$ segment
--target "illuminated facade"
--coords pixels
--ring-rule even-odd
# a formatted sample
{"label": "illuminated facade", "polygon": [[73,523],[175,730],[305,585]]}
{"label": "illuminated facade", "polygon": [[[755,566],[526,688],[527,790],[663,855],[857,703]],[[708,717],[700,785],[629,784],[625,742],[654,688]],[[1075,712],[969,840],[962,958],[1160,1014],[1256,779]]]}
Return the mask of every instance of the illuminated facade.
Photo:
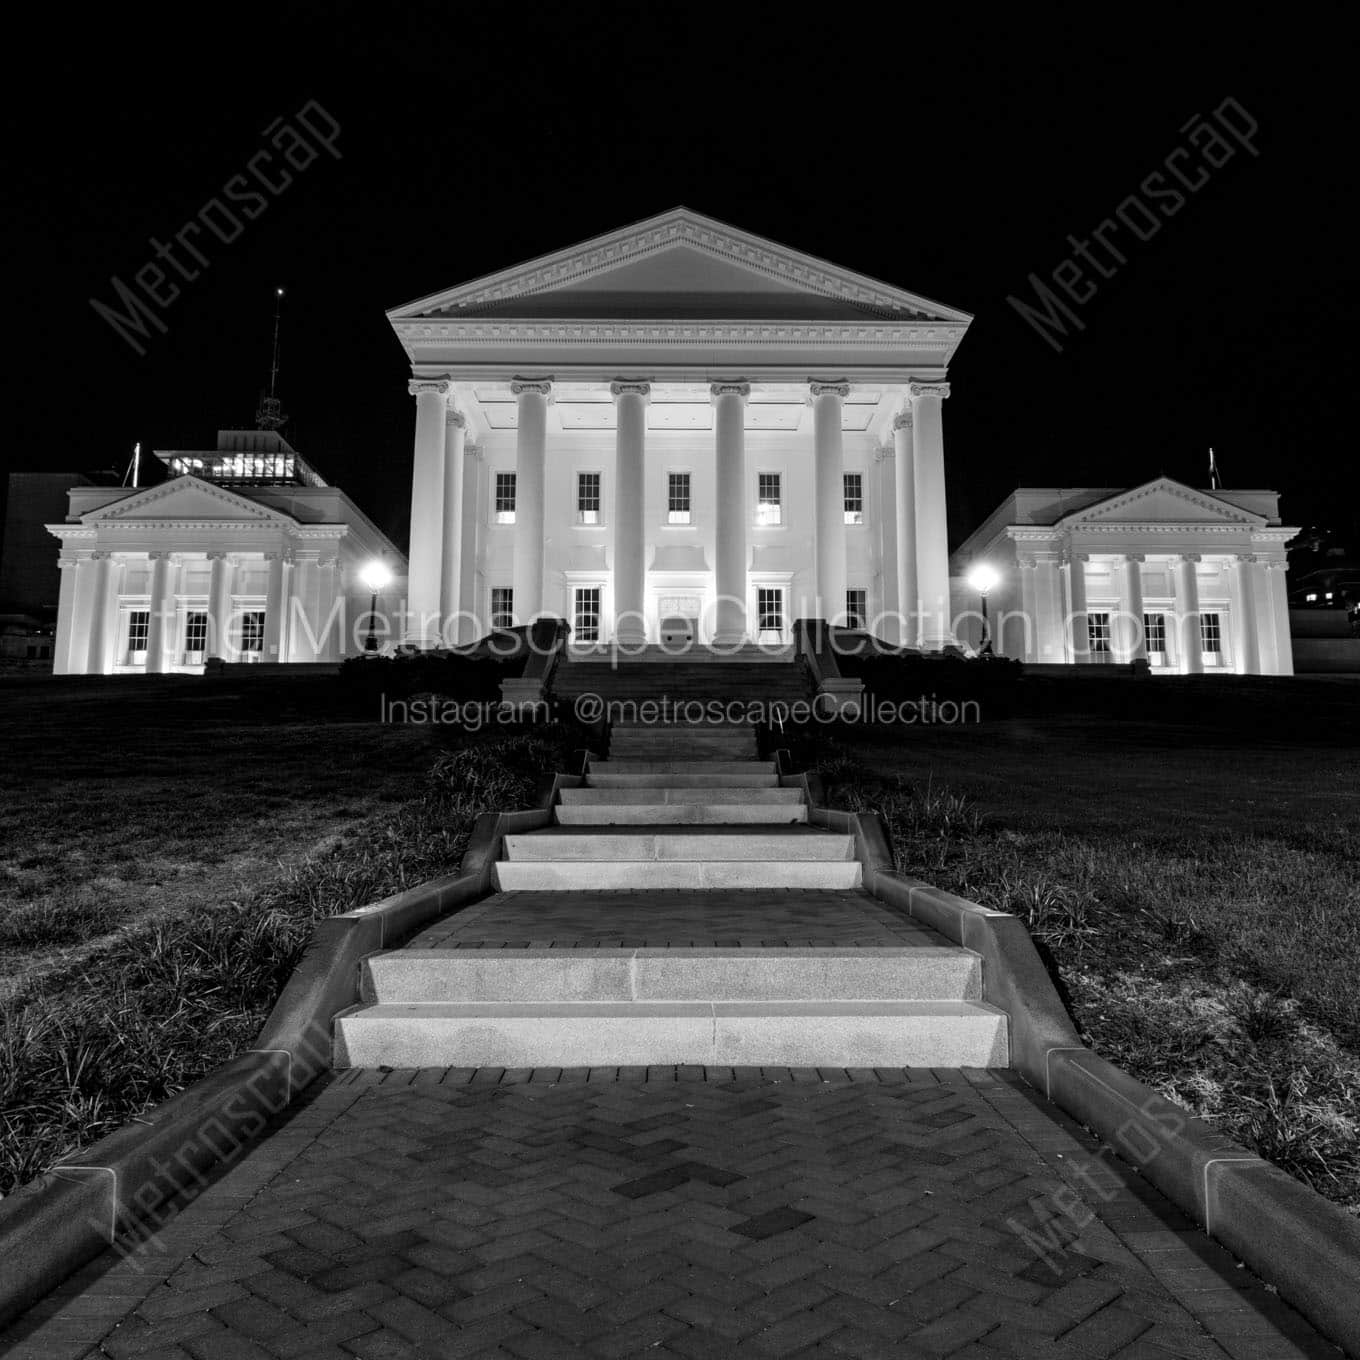
{"label": "illuminated facade", "polygon": [[897,639],[897,613],[911,615],[904,640],[934,649],[951,642],[942,418],[948,365],[970,322],[969,315],[680,209],[397,309],[388,316],[410,360],[415,422],[408,635],[413,641],[468,640],[492,623],[550,614],[570,619],[576,642],[780,641],[800,615],[867,620],[892,615],[879,631]]}
{"label": "illuminated facade", "polygon": [[986,562],[998,575],[987,602],[994,651],[1026,662],[1086,665],[1146,661],[1154,671],[1168,673],[1293,674],[1293,664],[1286,587],[1286,544],[1299,530],[1281,524],[1275,491],[1197,490],[1163,476],[1131,490],[1020,488],[955,553],[955,611],[961,639],[976,646],[981,640],[981,605],[967,578],[973,565]]}
{"label": "illuminated facade", "polygon": [[329,486],[275,430],[220,431],[216,450],[159,452],[170,479],[151,487],[73,487],[66,522],[46,526],[60,544],[61,581],[54,658],[55,674],[200,673],[212,657],[234,662],[335,662],[362,649],[370,596],[359,574],[375,558],[385,561],[397,579],[379,604],[381,636],[393,634],[404,588],[405,560],[339,488]]}

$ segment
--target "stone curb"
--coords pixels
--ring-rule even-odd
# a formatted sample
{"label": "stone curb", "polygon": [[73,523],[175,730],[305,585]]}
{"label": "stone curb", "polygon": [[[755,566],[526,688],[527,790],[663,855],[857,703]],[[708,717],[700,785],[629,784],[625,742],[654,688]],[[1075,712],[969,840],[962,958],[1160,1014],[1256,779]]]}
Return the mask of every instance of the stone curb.
{"label": "stone curb", "polygon": [[886,832],[878,815],[845,813],[815,805],[821,787],[817,777],[787,773],[787,751],[778,754],[782,786],[802,786],[809,792],[809,818],[817,824],[855,835],[866,890],[983,957],[983,1001],[1009,1014],[1012,1066],[1057,1106],[1089,1128],[1169,1198],[1350,1355],[1360,1355],[1360,1221],[1097,1055],[1081,1041],[1023,923],[1011,914],[990,909],[894,871]]}
{"label": "stone curb", "polygon": [[[364,957],[391,945],[424,925],[488,894],[502,836],[547,825],[560,789],[584,782],[579,773],[544,777],[536,790],[538,806],[526,811],[482,814],[475,825],[459,872],[317,923],[304,953],[251,1048],[170,1099],[0,1201],[0,1327],[7,1324],[120,1238],[134,1246],[150,1237],[173,1211],[172,1202],[202,1186],[208,1176],[233,1160],[260,1131],[321,1073],[330,1069],[333,1017],[359,1001],[359,964]],[[582,771],[582,751],[572,761]]]}

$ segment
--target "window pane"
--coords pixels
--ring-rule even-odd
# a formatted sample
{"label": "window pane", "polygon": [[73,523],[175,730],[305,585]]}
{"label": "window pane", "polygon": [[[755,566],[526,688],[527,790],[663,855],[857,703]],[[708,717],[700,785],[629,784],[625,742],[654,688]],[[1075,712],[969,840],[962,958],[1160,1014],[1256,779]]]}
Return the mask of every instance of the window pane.
{"label": "window pane", "polygon": [[781,588],[762,588],[757,589],[758,632],[762,633],[775,632],[782,634],[783,628],[783,592]]}
{"label": "window pane", "polygon": [[863,524],[863,497],[862,474],[857,472],[851,473],[843,473],[844,495],[844,523],[849,524]]}
{"label": "window pane", "polygon": [[1144,614],[1143,622],[1148,653],[1166,653],[1165,616],[1160,614]]}
{"label": "window pane", "polygon": [[782,517],[781,475],[776,473],[760,473],[758,477],[758,524],[781,524]]}
{"label": "window pane", "polygon": [[866,626],[867,610],[867,591],[863,589],[848,589],[846,593],[846,627],[861,629]]}
{"label": "window pane", "polygon": [[149,630],[149,611],[131,611],[128,617],[128,640],[127,649],[129,653],[143,653],[147,650]]}
{"label": "window pane", "polygon": [[579,473],[577,479],[577,499],[578,523],[593,524],[600,522],[601,499],[601,475],[597,473]]}
{"label": "window pane", "polygon": [[515,522],[516,499],[516,474],[512,472],[498,472],[495,479],[494,500],[494,508],[495,518],[498,523],[510,524]]}
{"label": "window pane", "polygon": [[595,642],[599,641],[601,601],[601,587],[576,587],[574,594],[574,613],[573,626],[576,642]]}
{"label": "window pane", "polygon": [[503,587],[493,587],[491,591],[491,616],[490,625],[492,629],[513,627],[513,588]]}
{"label": "window pane", "polygon": [[1215,613],[1207,613],[1200,616],[1202,652],[1218,654],[1221,650],[1221,633],[1220,616]]}
{"label": "window pane", "polygon": [[239,649],[242,653],[263,654],[265,611],[247,611],[240,616],[240,644]]}
{"label": "window pane", "polygon": [[191,611],[186,615],[185,632],[185,649],[187,653],[200,654],[206,651],[207,643],[207,612]]}
{"label": "window pane", "polygon": [[668,478],[668,499],[667,522],[671,524],[689,524],[691,520],[691,481],[689,473],[669,473]]}
{"label": "window pane", "polygon": [[1108,654],[1111,650],[1110,617],[1109,613],[1097,613],[1093,612],[1088,614],[1088,629],[1089,649],[1092,654]]}

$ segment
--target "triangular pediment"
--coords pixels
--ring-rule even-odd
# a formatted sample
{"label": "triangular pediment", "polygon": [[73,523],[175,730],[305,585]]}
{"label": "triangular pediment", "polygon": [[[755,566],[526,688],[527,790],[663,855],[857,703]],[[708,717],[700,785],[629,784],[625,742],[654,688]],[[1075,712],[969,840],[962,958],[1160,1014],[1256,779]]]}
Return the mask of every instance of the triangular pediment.
{"label": "triangular pediment", "polygon": [[184,475],[97,509],[82,517],[83,524],[172,521],[253,522],[263,525],[296,523],[289,516],[259,504],[231,490],[188,475]]}
{"label": "triangular pediment", "polygon": [[676,320],[782,321],[899,320],[968,323],[968,314],[801,253],[680,207],[660,216],[403,306],[387,314],[393,322],[422,318],[589,319],[668,318]]}
{"label": "triangular pediment", "polygon": [[1073,513],[1060,522],[1063,527],[1074,527],[1086,524],[1145,523],[1228,524],[1243,526],[1260,526],[1268,523],[1264,518],[1233,505],[1209,493],[1192,488],[1169,478],[1163,477],[1108,498]]}

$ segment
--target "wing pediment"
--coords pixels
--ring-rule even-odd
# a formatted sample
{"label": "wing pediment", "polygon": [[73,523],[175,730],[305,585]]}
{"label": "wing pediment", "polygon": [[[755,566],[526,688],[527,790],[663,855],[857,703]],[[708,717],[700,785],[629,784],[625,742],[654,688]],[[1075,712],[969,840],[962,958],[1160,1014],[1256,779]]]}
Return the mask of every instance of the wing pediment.
{"label": "wing pediment", "polygon": [[1185,523],[1248,526],[1264,525],[1266,520],[1208,493],[1190,487],[1169,478],[1159,478],[1075,512],[1061,522],[1064,527],[1129,523]]}
{"label": "wing pediment", "polygon": [[229,489],[185,475],[105,505],[83,516],[81,523],[88,524],[206,521],[218,522],[233,521],[253,522],[262,525],[295,523],[290,517],[251,500]]}

